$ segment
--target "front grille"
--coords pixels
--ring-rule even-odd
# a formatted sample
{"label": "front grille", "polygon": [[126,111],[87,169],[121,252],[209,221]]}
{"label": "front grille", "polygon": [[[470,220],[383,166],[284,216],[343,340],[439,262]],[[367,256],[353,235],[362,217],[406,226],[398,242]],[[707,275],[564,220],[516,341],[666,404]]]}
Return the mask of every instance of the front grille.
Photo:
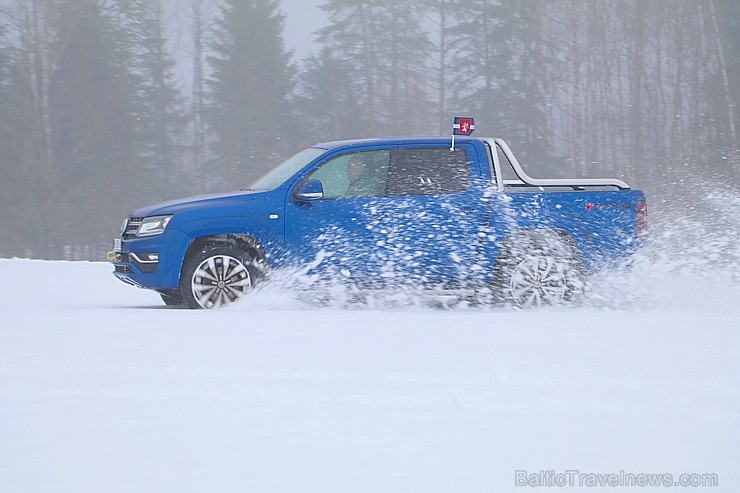
{"label": "front grille", "polygon": [[141,217],[130,217],[127,222],[126,228],[122,236],[125,239],[130,239],[137,238],[136,232],[143,221],[145,219]]}
{"label": "front grille", "polygon": [[125,274],[131,274],[134,272],[133,271],[129,266],[125,265],[116,265],[115,267],[115,271],[116,273]]}
{"label": "front grille", "polygon": [[118,260],[119,262],[130,263],[131,261],[130,254],[126,252],[122,252],[118,254]]}

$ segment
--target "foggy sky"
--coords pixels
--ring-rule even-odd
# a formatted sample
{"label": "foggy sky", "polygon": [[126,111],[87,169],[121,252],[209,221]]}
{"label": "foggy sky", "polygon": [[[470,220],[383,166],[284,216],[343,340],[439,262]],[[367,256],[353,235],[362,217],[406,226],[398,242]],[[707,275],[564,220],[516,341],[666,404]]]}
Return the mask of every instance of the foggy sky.
{"label": "foggy sky", "polygon": [[294,52],[294,61],[298,61],[310,54],[312,50],[316,50],[314,42],[315,37],[313,33],[320,28],[324,26],[326,22],[326,18],[323,11],[318,7],[322,2],[322,0],[280,0],[280,9],[286,15],[285,26],[285,37],[286,47]]}

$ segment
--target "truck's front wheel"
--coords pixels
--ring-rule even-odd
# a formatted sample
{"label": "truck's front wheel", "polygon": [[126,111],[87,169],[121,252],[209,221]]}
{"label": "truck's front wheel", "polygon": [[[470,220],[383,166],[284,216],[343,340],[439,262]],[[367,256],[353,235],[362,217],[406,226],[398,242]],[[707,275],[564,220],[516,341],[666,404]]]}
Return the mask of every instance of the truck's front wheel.
{"label": "truck's front wheel", "polygon": [[181,281],[181,290],[183,299],[189,308],[212,308],[224,306],[235,302],[252,289],[257,273],[254,259],[250,258],[245,252],[235,246],[220,244],[212,244],[204,246],[189,257],[183,270]]}

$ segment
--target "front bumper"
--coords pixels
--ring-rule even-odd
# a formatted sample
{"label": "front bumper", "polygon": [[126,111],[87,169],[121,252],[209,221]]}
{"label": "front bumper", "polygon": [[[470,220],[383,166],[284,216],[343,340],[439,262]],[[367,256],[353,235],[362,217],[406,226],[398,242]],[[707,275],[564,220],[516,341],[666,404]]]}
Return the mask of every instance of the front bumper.
{"label": "front bumper", "polygon": [[114,264],[114,276],[125,283],[139,287],[159,290],[166,289],[174,289],[178,286],[183,259],[192,238],[178,229],[168,229],[159,236],[144,238],[122,239],[120,243],[120,250],[108,251],[107,260]]}

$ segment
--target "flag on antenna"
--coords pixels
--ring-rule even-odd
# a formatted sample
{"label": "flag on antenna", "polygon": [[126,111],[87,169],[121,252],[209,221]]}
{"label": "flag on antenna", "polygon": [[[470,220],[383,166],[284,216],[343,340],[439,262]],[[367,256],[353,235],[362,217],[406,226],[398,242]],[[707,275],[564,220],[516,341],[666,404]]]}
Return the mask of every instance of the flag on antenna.
{"label": "flag on antenna", "polygon": [[475,129],[474,119],[470,117],[454,117],[453,130],[453,135],[468,135],[472,134]]}

